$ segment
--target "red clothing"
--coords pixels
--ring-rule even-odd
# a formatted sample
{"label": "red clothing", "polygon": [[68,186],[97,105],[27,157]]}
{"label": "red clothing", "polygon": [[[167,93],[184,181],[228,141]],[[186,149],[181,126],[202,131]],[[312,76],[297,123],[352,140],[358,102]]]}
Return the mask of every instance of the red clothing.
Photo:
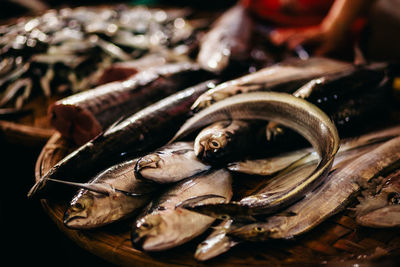
{"label": "red clothing", "polygon": [[334,0],[242,0],[242,4],[252,13],[259,18],[264,19],[282,26],[306,26],[318,24],[322,20],[329,10]]}

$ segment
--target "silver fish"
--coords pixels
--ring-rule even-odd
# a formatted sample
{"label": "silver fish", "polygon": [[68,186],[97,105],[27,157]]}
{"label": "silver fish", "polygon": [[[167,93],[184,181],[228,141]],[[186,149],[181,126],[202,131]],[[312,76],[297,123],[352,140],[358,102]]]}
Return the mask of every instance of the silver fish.
{"label": "silver fish", "polygon": [[[318,155],[310,149],[304,149],[282,155],[281,157],[274,157],[269,160],[273,162],[276,161],[285,163],[286,167],[281,169],[277,174],[271,177],[262,185],[258,185],[258,188],[252,193],[237,202],[233,202],[226,204],[204,205],[195,205],[187,206],[188,209],[217,218],[228,217],[244,220],[255,220],[253,215],[271,213],[271,205],[274,206],[289,194],[310,175],[318,163]],[[389,140],[400,135],[400,126],[390,128],[363,135],[359,137],[346,139],[341,142],[341,146],[335,157],[334,165],[337,166],[342,162],[355,155],[360,155]],[[268,159],[256,161],[256,163],[264,162],[268,163]],[[255,168],[252,172],[258,174]],[[295,160],[297,156],[299,159]],[[286,160],[284,156],[287,156]]]}
{"label": "silver fish", "polygon": [[262,127],[265,126],[265,121],[254,121],[232,120],[230,121],[221,121],[214,123],[209,126],[202,129],[195,139],[194,144],[194,150],[197,157],[203,161],[208,162],[211,164],[223,164],[227,162],[231,162],[239,157],[243,158],[252,152],[257,148],[257,144],[263,141],[262,138],[249,138],[249,135],[257,136],[257,132],[261,132]]}
{"label": "silver fish", "polygon": [[297,89],[312,79],[328,74],[343,72],[355,68],[351,64],[326,58],[311,58],[308,60],[299,60],[286,62],[267,67],[253,73],[220,84],[200,96],[192,106],[193,110],[198,111],[207,107],[214,103],[222,100],[233,95],[255,91],[267,91],[272,90],[290,92]]}
{"label": "silver fish", "polygon": [[[150,183],[136,178],[134,168],[137,159],[118,164],[113,166],[100,173],[91,180],[88,185],[109,186],[111,189],[118,188],[118,190],[108,190],[108,195],[104,194],[103,190],[95,192],[93,190],[81,189],[77,193],[72,200],[64,215],[64,223],[67,227],[75,229],[89,229],[103,226],[132,215],[134,211],[144,206],[151,200],[152,192],[156,191],[158,188],[154,183]],[[136,197],[127,195],[122,190],[129,192],[135,192],[144,193]]]}
{"label": "silver fish", "polygon": [[241,5],[235,5],[222,14],[212,26],[211,30],[205,34],[201,41],[197,61],[201,67],[207,70],[215,72],[220,72],[226,68],[229,62],[230,58],[238,58],[248,52],[252,29],[253,24],[250,17],[245,8]]}
{"label": "silver fish", "polygon": [[215,227],[213,227],[214,231],[203,241],[198,245],[194,255],[197,260],[204,261],[208,260],[217,256],[227,251],[234,246],[241,242],[239,241],[235,241],[226,233],[244,225],[240,223],[237,223],[230,219],[227,220],[225,220]]}
{"label": "silver fish", "polygon": [[[254,175],[262,175],[260,176],[272,175],[283,170],[295,162],[303,158],[307,158],[308,161],[317,160],[318,156],[311,147],[288,152],[287,152],[271,157],[263,159],[251,159],[230,163],[227,168],[231,171],[244,173]],[[347,138],[341,141],[337,156],[341,155],[343,153],[347,153],[354,149],[358,149],[363,146],[368,146],[377,143],[389,140],[394,137],[400,135],[400,126],[393,127],[365,134],[357,137]],[[334,161],[337,162],[338,158]]]}
{"label": "silver fish", "polygon": [[269,207],[271,212],[297,200],[314,187],[325,177],[330,168],[336,153],[339,147],[339,138],[335,127],[327,116],[319,109],[306,101],[285,93],[269,92],[254,92],[231,97],[216,103],[191,117],[181,128],[172,140],[173,141],[183,137],[201,127],[216,121],[230,118],[233,119],[251,119],[274,120],[298,132],[310,142],[320,157],[320,161],[318,167],[305,179],[292,190],[283,196],[277,198]]}
{"label": "silver fish", "polygon": [[191,198],[206,195],[216,195],[221,197],[207,198],[206,203],[216,203],[230,201],[232,196],[231,177],[230,173],[223,168],[209,174],[190,179],[183,180],[174,186],[148,207],[148,212],[137,219],[133,226],[132,233],[132,242],[137,243],[142,242],[142,248],[147,251],[158,251],[168,249],[184,243],[203,233],[213,222],[213,218],[190,211],[177,206],[181,202]]}
{"label": "silver fish", "polygon": [[360,203],[355,207],[356,215],[356,220],[360,225],[365,226],[378,228],[389,227],[400,227],[400,171],[399,169],[385,178],[377,179],[377,182],[371,186],[370,190],[366,190],[362,192],[363,197],[359,197]]}
{"label": "silver fish", "polygon": [[313,153],[313,149],[308,148],[298,150],[280,154],[276,156],[264,159],[250,159],[242,161],[234,162],[230,163],[227,168],[231,171],[249,174],[252,175],[261,175],[263,176],[272,175],[286,168],[294,162],[302,158],[307,156],[311,153]]}
{"label": "silver fish", "polygon": [[165,146],[155,151],[140,158],[137,162],[135,168],[136,172],[140,174],[141,177],[160,183],[166,183],[175,182],[206,172],[212,167],[204,163],[197,158],[193,149],[193,142],[177,142]]}
{"label": "silver fish", "polygon": [[323,184],[314,191],[304,196],[306,197],[285,210],[297,215],[292,217],[272,216],[267,218],[266,222],[261,222],[252,224],[236,229],[229,233],[230,235],[247,240],[256,241],[263,241],[271,239],[283,239],[292,238],[308,231],[314,228],[328,218],[344,209],[349,201],[353,199],[361,189],[366,184],[377,176],[380,172],[399,164],[400,160],[400,137],[396,137],[380,145],[369,152],[359,155],[356,154],[342,162],[340,166],[336,166],[334,170]]}

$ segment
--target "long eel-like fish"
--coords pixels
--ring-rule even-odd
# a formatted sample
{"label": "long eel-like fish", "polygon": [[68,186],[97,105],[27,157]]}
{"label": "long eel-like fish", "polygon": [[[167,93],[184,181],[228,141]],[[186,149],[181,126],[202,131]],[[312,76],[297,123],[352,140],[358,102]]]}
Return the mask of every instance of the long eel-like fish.
{"label": "long eel-like fish", "polygon": [[[79,182],[87,181],[89,177],[100,170],[119,162],[128,156],[138,156],[146,151],[152,150],[162,145],[168,141],[179,128],[179,127],[190,115],[190,106],[199,95],[214,85],[215,80],[210,80],[193,87],[188,88],[159,101],[147,107],[123,120],[107,130],[101,135],[83,145],[65,157],[49,170],[32,188],[28,193],[28,197],[32,197],[39,192],[43,192],[50,187],[57,185],[49,181],[49,178]],[[49,194],[52,190],[47,190]]]}
{"label": "long eel-like fish", "polygon": [[179,139],[200,128],[213,122],[228,119],[250,119],[273,120],[282,124],[294,130],[299,133],[309,141],[320,157],[320,161],[316,169],[305,179],[292,190],[283,196],[280,196],[270,203],[268,212],[272,212],[299,199],[307,192],[319,184],[329,171],[339,146],[339,138],[336,128],[326,114],[312,104],[306,101],[285,93],[269,92],[255,92],[235,96],[222,100],[199,112],[189,119],[181,128],[170,142]]}
{"label": "long eel-like fish", "polygon": [[77,145],[82,145],[99,134],[117,120],[130,115],[150,104],[155,102],[182,89],[195,84],[211,77],[211,74],[201,70],[198,64],[187,62],[162,65],[142,71],[123,81],[118,81],[99,86],[93,89],[69,96],[54,103],[50,106],[48,111],[51,123],[64,137],[73,139]]}
{"label": "long eel-like fish", "polygon": [[286,239],[295,237],[312,229],[331,216],[343,210],[346,206],[359,192],[364,187],[386,169],[400,164],[400,137],[396,137],[380,145],[368,153],[350,159],[346,162],[342,162],[342,166],[334,170],[323,184],[314,191],[306,195],[303,199],[286,209],[295,216],[272,216],[267,218],[265,222],[260,222],[244,226],[234,230],[228,234],[239,238],[252,241],[263,241],[271,239]]}

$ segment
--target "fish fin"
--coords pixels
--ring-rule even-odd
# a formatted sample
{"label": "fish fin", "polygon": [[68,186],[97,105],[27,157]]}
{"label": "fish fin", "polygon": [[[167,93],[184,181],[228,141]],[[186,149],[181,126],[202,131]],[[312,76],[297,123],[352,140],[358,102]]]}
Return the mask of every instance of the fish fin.
{"label": "fish fin", "polygon": [[136,197],[142,196],[144,194],[138,194],[131,192],[126,191],[115,188],[108,184],[90,183],[78,183],[74,182],[66,181],[50,178],[48,178],[48,181],[50,181],[63,184],[72,186],[84,189],[102,194],[109,196],[111,194],[116,192],[121,193],[127,196]]}
{"label": "fish fin", "polygon": [[199,203],[201,201],[208,199],[215,198],[219,198],[225,200],[226,198],[222,196],[213,194],[208,194],[206,195],[193,197],[185,200],[177,204],[176,204],[175,208],[181,207],[184,208],[192,207]]}

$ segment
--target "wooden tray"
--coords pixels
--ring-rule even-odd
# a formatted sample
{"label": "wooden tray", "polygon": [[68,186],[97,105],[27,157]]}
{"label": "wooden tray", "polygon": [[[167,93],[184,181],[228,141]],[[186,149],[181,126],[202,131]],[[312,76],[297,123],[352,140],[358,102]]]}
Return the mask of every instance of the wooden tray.
{"label": "wooden tray", "polygon": [[55,131],[50,124],[47,113],[48,106],[55,101],[64,96],[55,96],[48,98],[44,96],[36,96],[23,107],[31,111],[23,115],[7,120],[0,120],[0,133],[4,139],[6,141],[11,144],[17,144],[22,146],[39,148],[44,146],[51,136],[54,135]]}
{"label": "wooden tray", "polygon": [[[133,219],[118,222],[105,227],[92,230],[72,230],[65,227],[62,222],[63,214],[67,205],[70,200],[66,198],[65,202],[54,202],[46,200],[41,200],[43,207],[60,230],[80,246],[105,260],[118,265],[175,266],[243,266],[256,265],[269,266],[301,264],[322,264],[331,263],[343,265],[345,263],[355,264],[366,263],[393,264],[399,259],[400,251],[400,229],[372,229],[357,226],[349,211],[343,212],[331,218],[297,240],[285,241],[275,241],[260,243],[243,243],[217,258],[204,262],[199,262],[194,259],[193,255],[197,245],[207,236],[209,232],[184,245],[167,251],[155,253],[147,253],[133,247],[130,238],[130,229]],[[35,176],[36,180],[72,149],[71,144],[57,133],[50,138],[38,157],[35,169]]]}

